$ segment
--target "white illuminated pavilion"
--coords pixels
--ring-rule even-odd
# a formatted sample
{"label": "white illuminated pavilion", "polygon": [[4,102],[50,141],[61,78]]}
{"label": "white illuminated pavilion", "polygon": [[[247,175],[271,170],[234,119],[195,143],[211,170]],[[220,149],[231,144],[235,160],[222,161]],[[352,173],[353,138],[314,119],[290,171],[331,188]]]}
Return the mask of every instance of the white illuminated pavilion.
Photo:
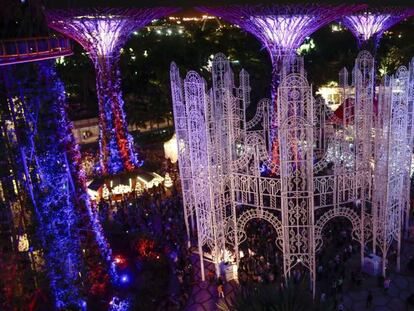
{"label": "white illuminated pavilion", "polygon": [[[286,278],[300,265],[309,271],[311,283],[315,290],[316,270],[316,255],[323,247],[323,229],[328,222],[339,217],[348,219],[352,228],[352,236],[360,245],[361,265],[364,261],[366,245],[381,258],[383,276],[386,272],[389,249],[395,245],[398,255],[396,265],[399,270],[401,238],[406,211],[409,207],[409,178],[413,148],[414,60],[408,68],[402,66],[393,76],[385,77],[378,89],[378,110],[374,108],[372,99],[375,93],[374,74],[374,57],[362,50],[355,61],[351,86],[346,69],[340,72],[341,100],[349,108],[343,117],[332,123],[332,113],[323,102],[314,99],[303,68],[282,75],[277,97],[278,143],[280,162],[275,164],[269,155],[270,99],[263,99],[258,104],[255,116],[247,121],[245,112],[250,100],[249,74],[241,70],[237,83],[227,58],[222,53],[215,56],[212,67],[212,85],[209,89],[204,79],[192,70],[182,79],[175,64],[171,64],[171,83],[178,150],[178,159],[183,195],[185,219],[188,232],[195,229],[202,270],[205,252],[212,258],[218,275],[220,263],[230,260],[236,267],[240,259],[239,246],[247,237],[245,227],[251,219],[264,219],[273,226],[277,234],[276,243],[283,255],[283,270]],[[304,64],[299,59],[296,64]]]}

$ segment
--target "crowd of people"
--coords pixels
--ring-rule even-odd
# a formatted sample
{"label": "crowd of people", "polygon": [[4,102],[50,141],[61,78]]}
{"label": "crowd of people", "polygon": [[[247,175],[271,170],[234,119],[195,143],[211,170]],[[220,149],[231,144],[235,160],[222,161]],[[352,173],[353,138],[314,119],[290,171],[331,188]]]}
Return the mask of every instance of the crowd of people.
{"label": "crowd of people", "polygon": [[319,281],[321,295],[319,299],[323,302],[328,300],[333,301],[333,310],[344,310],[342,295],[344,291],[345,282],[347,282],[347,286],[353,287],[357,287],[361,286],[363,279],[360,269],[346,270],[349,265],[348,262],[357,251],[357,245],[352,240],[352,227],[347,219],[338,219],[335,221],[329,222],[324,229],[324,246],[317,257],[317,277]]}
{"label": "crowd of people", "polygon": [[[163,176],[168,172],[173,181],[173,187],[168,189],[161,185],[148,189],[139,195],[132,193],[116,201],[99,201],[99,212],[101,221],[110,231],[144,235],[155,241],[161,251],[167,258],[171,273],[167,299],[162,302],[162,306],[166,309],[171,310],[183,308],[190,295],[191,285],[194,281],[194,273],[191,261],[191,251],[187,247],[188,243],[184,221],[181,191],[176,185],[179,185],[177,167],[157,153],[148,151],[140,153],[149,164],[156,164]],[[345,270],[351,257],[359,251],[358,246],[352,239],[352,227],[347,219],[339,219],[327,224],[323,232],[324,245],[316,259],[316,269],[318,281],[318,293],[321,302],[329,301],[333,302],[334,310],[343,310],[342,295],[345,287],[359,287],[363,282],[363,277],[359,268],[349,271]],[[283,284],[283,263],[282,254],[277,245],[277,233],[271,224],[264,220],[252,219],[246,225],[246,240],[240,246],[240,260],[238,268],[238,278],[241,286],[254,283],[263,284]],[[308,274],[299,268],[294,268],[291,274],[294,281],[299,282]],[[224,297],[223,279],[215,279],[218,297]],[[374,299],[373,294],[369,290],[366,300],[367,307],[371,306]],[[84,153],[90,163],[96,162],[96,158],[92,154]],[[390,286],[390,281],[386,277],[382,285],[386,292]]]}
{"label": "crowd of people", "polygon": [[[173,180],[173,187],[167,188],[161,184],[148,189],[138,195],[135,193],[131,193],[115,200],[102,200],[98,203],[99,217],[109,236],[129,235],[127,239],[118,243],[130,242],[129,252],[145,260],[158,260],[160,256],[166,259],[170,269],[170,275],[167,295],[161,304],[169,310],[179,310],[185,305],[191,290],[190,285],[194,278],[190,252],[187,248],[188,243],[184,223],[181,191],[177,186],[178,173],[175,165],[163,159],[159,167],[164,173],[168,172]],[[154,242],[155,247],[154,254],[159,254],[158,258],[151,258],[151,251],[137,251],[137,241],[143,237]],[[116,248],[116,243],[119,239],[113,239],[111,244]],[[162,160],[153,154],[154,161]]]}
{"label": "crowd of people", "polygon": [[276,277],[279,273],[280,266],[282,262],[280,252],[277,248],[275,239],[276,235],[275,230],[269,222],[257,219],[249,221],[246,225],[246,233],[247,237],[245,242],[241,244],[240,248],[241,252],[241,256],[238,271],[240,283],[243,285],[249,282],[270,283],[274,282]]}
{"label": "crowd of people", "polygon": [[[336,221],[330,222],[325,227],[323,232],[324,246],[317,257],[317,271],[319,299],[321,303],[325,303],[330,302],[333,306],[333,310],[344,310],[342,295],[346,281],[348,287],[357,287],[361,286],[363,279],[360,269],[346,271],[345,269],[351,265],[347,263],[355,253],[359,251],[357,244],[353,242],[351,235],[352,228],[346,219],[337,219]],[[259,219],[249,221],[246,226],[246,233],[247,237],[245,242],[241,244],[241,258],[238,270],[241,289],[246,288],[255,283],[264,284],[270,284],[277,283],[282,288],[284,283],[282,270],[283,268],[282,253],[278,248],[276,242],[276,234],[275,230],[270,223]],[[306,271],[301,270],[300,265],[291,271],[291,277],[295,283],[301,282],[307,275]],[[367,305],[370,306],[373,300],[372,293],[367,293]],[[389,282],[384,282],[384,289],[389,288]]]}

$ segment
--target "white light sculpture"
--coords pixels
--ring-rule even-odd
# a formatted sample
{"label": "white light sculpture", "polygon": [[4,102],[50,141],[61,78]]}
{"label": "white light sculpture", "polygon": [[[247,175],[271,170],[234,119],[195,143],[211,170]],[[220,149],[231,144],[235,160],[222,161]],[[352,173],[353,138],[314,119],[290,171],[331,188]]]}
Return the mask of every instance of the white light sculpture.
{"label": "white light sculpture", "polygon": [[[171,64],[171,81],[175,122],[178,144],[178,161],[182,186],[185,218],[188,234],[196,229],[201,266],[204,270],[203,251],[208,250],[219,274],[219,264],[228,259],[224,254],[231,250],[235,263],[239,262],[240,252],[238,248],[247,238],[245,227],[250,220],[259,218],[269,222],[277,233],[276,244],[283,254],[284,274],[286,278],[299,264],[309,271],[312,286],[315,291],[315,276],[316,254],[323,246],[322,230],[329,221],[338,217],[348,218],[352,226],[352,237],[361,244],[361,262],[365,255],[364,250],[367,245],[383,256],[383,272],[390,245],[396,240],[399,250],[403,220],[409,199],[409,182],[413,143],[414,67],[412,62],[409,69],[402,68],[379,88],[379,108],[374,110],[374,58],[364,50],[357,57],[353,71],[353,84],[349,86],[347,70],[340,71],[341,100],[344,107],[343,117],[332,118],[333,112],[321,101],[315,101],[303,67],[303,59],[288,60],[283,66],[297,66],[297,70],[282,68],[282,79],[277,96],[277,116],[269,116],[271,101],[266,99],[259,102],[255,116],[246,122],[245,110],[249,103],[250,86],[247,72],[242,71],[239,78],[240,85],[236,86],[229,62],[223,54],[216,55],[212,63],[212,88],[207,91],[205,82],[196,72],[189,72],[183,82],[175,64]],[[280,162],[276,164],[267,151],[270,143],[269,123],[272,118],[277,121],[279,133],[277,142]]]}

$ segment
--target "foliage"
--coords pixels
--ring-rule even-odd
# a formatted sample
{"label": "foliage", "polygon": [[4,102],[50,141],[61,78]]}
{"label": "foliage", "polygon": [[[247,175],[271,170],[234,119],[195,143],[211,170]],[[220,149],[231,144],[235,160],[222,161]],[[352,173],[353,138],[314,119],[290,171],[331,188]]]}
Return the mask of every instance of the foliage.
{"label": "foliage", "polygon": [[[10,155],[20,164],[17,168],[20,182],[26,185],[27,193],[33,193],[32,198],[37,224],[37,233],[45,258],[50,285],[57,307],[64,307],[73,304],[80,306],[82,296],[86,293],[95,294],[104,292],[109,282],[108,273],[112,260],[111,251],[104,235],[95,211],[86,192],[85,176],[81,167],[79,150],[72,133],[72,126],[65,113],[65,98],[63,86],[60,82],[50,61],[35,63],[15,67],[4,75],[8,97],[17,99],[9,102],[12,113],[1,115],[15,121],[7,134],[17,136],[16,148],[21,151]],[[115,274],[110,272],[113,281]],[[17,118],[10,117],[15,113]],[[29,182],[24,182],[29,178]]]}
{"label": "foliage", "polygon": [[219,310],[226,311],[294,311],[331,310],[329,304],[324,305],[317,302],[313,301],[312,296],[306,281],[296,283],[291,279],[289,279],[282,290],[276,283],[268,284],[250,284],[240,288],[238,292],[234,298],[232,298],[229,304],[223,301],[218,305]]}

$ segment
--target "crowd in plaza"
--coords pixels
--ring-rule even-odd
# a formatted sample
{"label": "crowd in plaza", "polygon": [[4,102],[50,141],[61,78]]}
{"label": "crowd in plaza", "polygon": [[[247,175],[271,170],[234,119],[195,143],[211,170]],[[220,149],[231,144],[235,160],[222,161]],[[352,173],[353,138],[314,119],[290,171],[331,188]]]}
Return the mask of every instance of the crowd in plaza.
{"label": "crowd in plaza", "polygon": [[324,245],[317,257],[317,277],[319,281],[321,295],[320,300],[325,301],[329,300],[333,302],[335,310],[344,310],[342,294],[346,283],[347,286],[361,286],[363,279],[360,270],[347,270],[349,266],[348,262],[357,251],[357,245],[352,241],[351,234],[352,227],[348,221],[343,218],[327,224],[324,230]]}
{"label": "crowd in plaza", "polygon": [[[349,289],[362,288],[364,277],[359,268],[353,268],[349,260],[360,251],[357,243],[352,240],[351,233],[352,227],[346,219],[339,219],[327,224],[323,232],[324,246],[317,256],[316,267],[318,283],[318,296],[319,303],[331,306],[335,310],[344,310],[343,298],[344,288]],[[247,239],[240,247],[242,257],[238,269],[239,281],[242,293],[256,284],[275,284],[282,290],[284,286],[282,254],[276,243],[276,233],[271,224],[260,220],[252,220],[246,226]],[[307,273],[298,266],[291,271],[291,278],[294,283],[298,284],[307,277]],[[367,292],[367,308],[371,306],[375,298],[371,291]],[[390,286],[390,278],[380,280],[385,293]]]}
{"label": "crowd in plaza", "polygon": [[150,157],[149,161],[158,162],[162,174],[169,173],[173,181],[173,187],[167,188],[161,184],[148,189],[140,194],[132,193],[107,200],[101,199],[98,204],[99,215],[108,237],[123,235],[127,236],[129,241],[129,249],[124,250],[141,261],[150,260],[160,260],[164,258],[169,267],[170,273],[167,295],[161,304],[169,310],[179,310],[185,305],[191,290],[190,285],[193,281],[193,269],[190,258],[191,254],[187,247],[188,243],[184,223],[181,193],[176,166],[155,152],[147,154],[146,158]]}
{"label": "crowd in plaza", "polygon": [[[165,298],[161,304],[161,308],[172,310],[179,310],[184,308],[190,296],[195,277],[191,259],[192,254],[188,244],[188,239],[184,222],[182,199],[177,165],[163,158],[162,154],[150,151],[141,153],[148,163],[157,165],[160,174],[169,173],[173,181],[173,187],[167,188],[161,184],[138,194],[132,193],[113,200],[101,200],[98,205],[100,218],[109,234],[120,232],[124,232],[131,236],[143,236],[148,239],[155,242],[157,252],[167,259],[170,272],[168,290]],[[318,282],[317,294],[320,302],[332,305],[333,310],[344,310],[343,293],[350,289],[359,289],[366,292],[366,307],[371,308],[376,297],[371,290],[365,290],[363,284],[366,276],[361,271],[360,267],[351,268],[350,259],[359,257],[359,246],[352,238],[352,227],[347,219],[338,219],[327,224],[323,231],[323,246],[317,255],[316,268]],[[273,284],[283,290],[283,262],[282,253],[277,244],[277,234],[271,224],[266,221],[258,219],[252,219],[246,225],[246,240],[239,246],[240,260],[238,268],[238,278],[241,290],[255,284]],[[208,281],[216,286],[216,298],[224,298],[224,277],[216,278],[215,271],[206,271]],[[301,269],[299,264],[291,273],[293,281],[298,284],[307,278],[307,272]],[[392,285],[389,277],[378,281],[379,286],[383,288],[385,294]],[[86,151],[83,158],[88,159],[91,163],[96,161],[96,156]],[[136,239],[132,239],[132,243],[136,250]]]}
{"label": "crowd in plaza", "polygon": [[249,282],[268,283],[273,283],[280,271],[279,270],[282,263],[280,255],[282,254],[277,250],[276,241],[275,242],[276,233],[271,224],[265,221],[255,220],[251,220],[246,225],[246,231],[247,237],[246,242],[242,244],[240,248],[242,257],[241,255],[238,271],[240,284],[243,285]]}

